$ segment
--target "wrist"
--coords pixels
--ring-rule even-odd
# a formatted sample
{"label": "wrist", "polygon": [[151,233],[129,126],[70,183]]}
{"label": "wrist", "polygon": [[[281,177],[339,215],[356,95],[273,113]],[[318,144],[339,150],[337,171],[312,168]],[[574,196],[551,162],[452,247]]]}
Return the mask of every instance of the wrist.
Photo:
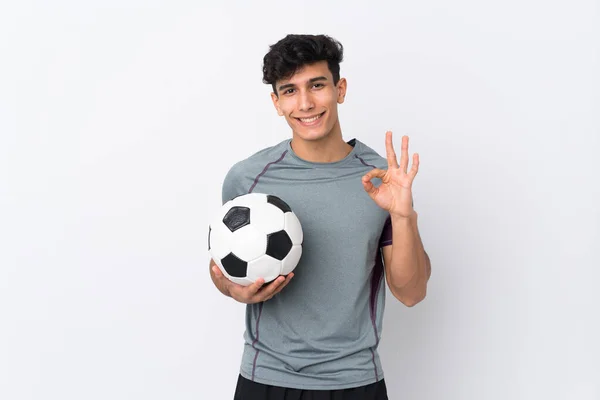
{"label": "wrist", "polygon": [[416,220],[418,216],[416,211],[414,210],[413,209],[409,215],[397,213],[394,213],[390,212],[390,217],[393,223],[395,221],[400,223],[405,222],[411,222]]}

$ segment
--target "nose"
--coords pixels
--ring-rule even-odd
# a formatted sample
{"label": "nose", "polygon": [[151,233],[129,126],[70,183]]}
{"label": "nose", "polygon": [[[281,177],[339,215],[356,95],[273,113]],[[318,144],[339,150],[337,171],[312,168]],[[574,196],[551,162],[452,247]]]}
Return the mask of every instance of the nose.
{"label": "nose", "polygon": [[299,104],[298,105],[299,110],[304,112],[308,111],[314,108],[314,102],[310,93],[301,91],[299,94],[298,99]]}

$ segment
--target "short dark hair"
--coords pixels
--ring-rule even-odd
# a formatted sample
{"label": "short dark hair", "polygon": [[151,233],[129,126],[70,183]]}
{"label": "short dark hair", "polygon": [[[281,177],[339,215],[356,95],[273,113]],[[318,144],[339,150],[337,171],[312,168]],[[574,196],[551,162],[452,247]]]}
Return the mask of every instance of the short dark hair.
{"label": "short dark hair", "polygon": [[263,83],[272,85],[274,93],[277,93],[276,86],[277,81],[291,77],[294,73],[305,65],[314,63],[320,61],[327,61],[329,69],[333,77],[333,83],[337,84],[340,78],[340,64],[343,60],[343,47],[340,42],[327,35],[311,35],[289,34],[287,36],[270,46],[270,51],[263,57]]}

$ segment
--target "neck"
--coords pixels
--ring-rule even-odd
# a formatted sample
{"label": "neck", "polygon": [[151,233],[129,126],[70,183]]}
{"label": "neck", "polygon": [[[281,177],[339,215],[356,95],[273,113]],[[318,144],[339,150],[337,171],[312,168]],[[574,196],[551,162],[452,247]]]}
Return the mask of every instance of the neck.
{"label": "neck", "polygon": [[352,146],[345,142],[342,136],[338,121],[331,132],[324,137],[317,140],[304,140],[294,133],[291,142],[291,146],[295,154],[306,161],[313,162],[327,163],[339,161],[346,157],[352,151]]}

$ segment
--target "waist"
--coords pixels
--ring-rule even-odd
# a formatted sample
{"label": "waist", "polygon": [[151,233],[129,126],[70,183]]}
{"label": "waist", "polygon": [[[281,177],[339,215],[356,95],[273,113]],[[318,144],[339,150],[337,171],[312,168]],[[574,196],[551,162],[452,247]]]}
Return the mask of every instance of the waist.
{"label": "waist", "polygon": [[322,352],[312,352],[301,355],[292,355],[271,350],[267,347],[249,344],[245,343],[240,373],[248,379],[265,384],[292,388],[316,390],[321,389],[333,390],[359,386],[376,382],[383,378],[382,368],[376,345],[371,347],[358,350],[352,349]]}

